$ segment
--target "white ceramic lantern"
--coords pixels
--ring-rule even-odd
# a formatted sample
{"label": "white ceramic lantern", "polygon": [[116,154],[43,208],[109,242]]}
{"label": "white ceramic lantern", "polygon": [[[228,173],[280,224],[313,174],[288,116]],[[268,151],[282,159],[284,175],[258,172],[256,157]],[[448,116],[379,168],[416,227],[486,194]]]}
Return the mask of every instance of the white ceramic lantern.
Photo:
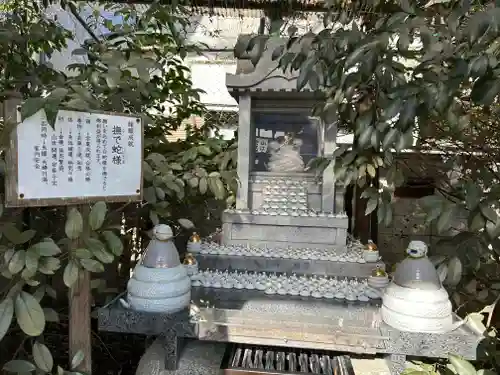
{"label": "white ceramic lantern", "polygon": [[426,244],[420,241],[412,241],[408,246],[406,259],[398,265],[392,281],[384,291],[381,312],[383,320],[389,325],[401,331],[428,333],[443,333],[456,329],[460,322],[453,323],[452,306],[446,291],[442,286],[436,270],[428,258]]}
{"label": "white ceramic lantern", "polygon": [[173,236],[171,228],[167,225],[160,224],[154,228],[154,235],[145,252],[142,262],[135,267],[133,275],[127,286],[127,300],[121,302],[126,306],[136,310],[154,312],[172,313],[182,310],[190,304],[191,294],[191,283],[186,268],[181,264],[177,250],[173,242]]}
{"label": "white ceramic lantern", "polygon": [[198,233],[194,232],[192,236],[189,239],[187,243],[187,251],[191,253],[200,253],[202,244],[201,239]]}
{"label": "white ceramic lantern", "polygon": [[375,243],[371,240],[369,240],[363,252],[363,257],[366,262],[373,263],[377,262],[379,259],[379,252],[377,247]]}

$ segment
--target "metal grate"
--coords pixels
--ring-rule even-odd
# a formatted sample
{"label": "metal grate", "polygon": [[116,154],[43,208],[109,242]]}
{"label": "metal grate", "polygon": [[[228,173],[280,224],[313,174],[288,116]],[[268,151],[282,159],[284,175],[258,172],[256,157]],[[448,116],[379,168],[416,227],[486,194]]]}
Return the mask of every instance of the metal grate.
{"label": "metal grate", "polygon": [[343,355],[337,355],[333,352],[293,349],[295,348],[254,346],[237,344],[228,347],[226,354],[226,367],[224,371],[226,375],[269,374],[281,374],[285,375],[300,374],[350,375],[355,375],[350,357]]}

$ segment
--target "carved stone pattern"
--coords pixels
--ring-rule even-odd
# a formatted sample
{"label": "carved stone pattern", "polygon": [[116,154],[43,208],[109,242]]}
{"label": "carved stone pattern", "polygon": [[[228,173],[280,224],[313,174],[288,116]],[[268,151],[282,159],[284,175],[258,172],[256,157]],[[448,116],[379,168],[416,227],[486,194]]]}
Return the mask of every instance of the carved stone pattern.
{"label": "carved stone pattern", "polygon": [[177,370],[178,366],[178,361],[180,353],[179,346],[180,343],[176,333],[173,329],[168,329],[162,336],[162,342],[165,354],[165,369],[168,370],[173,371]]}

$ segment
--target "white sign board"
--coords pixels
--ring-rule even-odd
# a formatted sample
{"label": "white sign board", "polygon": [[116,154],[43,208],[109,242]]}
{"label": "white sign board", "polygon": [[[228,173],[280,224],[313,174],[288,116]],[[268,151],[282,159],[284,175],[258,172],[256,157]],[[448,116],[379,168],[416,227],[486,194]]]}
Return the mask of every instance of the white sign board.
{"label": "white sign board", "polygon": [[20,123],[17,128],[16,142],[17,154],[17,196],[18,206],[45,205],[56,199],[76,203],[80,200],[88,201],[97,200],[121,201],[140,200],[142,192],[142,180],[143,130],[141,120],[131,116],[59,110],[54,129],[49,125],[43,110]]}

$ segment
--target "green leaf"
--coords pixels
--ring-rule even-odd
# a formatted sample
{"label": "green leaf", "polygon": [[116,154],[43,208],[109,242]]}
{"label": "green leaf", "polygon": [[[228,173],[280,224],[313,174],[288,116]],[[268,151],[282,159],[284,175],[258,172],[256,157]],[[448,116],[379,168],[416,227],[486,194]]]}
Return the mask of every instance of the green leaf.
{"label": "green leaf", "polygon": [[96,230],[100,229],[103,224],[106,217],[107,211],[107,206],[105,202],[101,201],[97,202],[93,206],[89,215],[89,225],[91,229],[95,231]]}
{"label": "green leaf", "polygon": [[281,57],[285,49],[285,45],[283,44],[275,48],[272,53],[272,60],[274,61]]}
{"label": "green leaf", "polygon": [[8,223],[2,228],[2,232],[9,241],[15,245],[20,245],[25,243],[31,240],[36,233],[36,231],[32,230],[28,230],[24,232],[20,232],[13,223]]}
{"label": "green leaf", "polygon": [[383,150],[386,150],[393,146],[396,141],[400,135],[400,133],[398,129],[392,128],[387,133],[384,138],[382,142],[382,146]]}
{"label": "green leaf", "polygon": [[477,375],[498,375],[495,371],[486,369],[482,369],[477,371]]}
{"label": "green leaf", "polygon": [[153,210],[150,210],[149,213],[149,217],[151,221],[154,226],[158,225],[160,222],[160,220],[157,212]]}
{"label": "green leaf", "polygon": [[486,76],[481,78],[474,83],[470,97],[473,102],[478,105],[488,106],[492,104],[495,99],[500,92],[500,80],[496,80]]}
{"label": "green leaf", "polygon": [[68,287],[70,287],[78,280],[79,272],[79,268],[77,263],[73,260],[69,260],[69,261],[64,270],[63,277],[64,284]]}
{"label": "green leaf", "polygon": [[37,341],[33,344],[33,358],[35,363],[39,368],[45,372],[51,372],[54,364],[53,358],[51,354],[49,349],[43,344]]}
{"label": "green leaf", "polygon": [[61,251],[57,244],[50,239],[46,239],[42,241],[30,247],[31,248],[27,251],[30,252],[34,252],[32,253],[37,254],[40,256],[53,256],[57,255],[61,253]]}
{"label": "green leaf", "polygon": [[199,179],[199,190],[202,195],[206,193],[208,187],[207,178],[203,177]]}
{"label": "green leaf", "polygon": [[49,102],[45,102],[44,105],[44,109],[48,124],[54,129],[59,109],[58,107],[59,103],[54,104],[54,103]]}
{"label": "green leaf", "polygon": [[374,178],[376,175],[376,170],[374,166],[370,164],[369,163],[366,167],[367,173],[368,173],[370,177]]}
{"label": "green leaf", "polygon": [[58,314],[54,309],[50,308],[43,308],[45,318],[46,322],[59,322],[60,320]]}
{"label": "green leaf", "polygon": [[178,219],[178,222],[183,228],[188,230],[191,229],[195,228],[195,226],[193,222],[188,219],[183,218],[179,218],[181,219]]}
{"label": "green leaf", "polygon": [[467,206],[468,209],[471,210],[475,209],[479,203],[481,199],[481,190],[477,184],[471,181],[468,181],[465,186],[465,199]]}
{"label": "green leaf", "polygon": [[458,375],[476,375],[477,373],[473,365],[469,362],[458,356],[450,354],[450,356],[449,360],[451,365],[453,366],[456,371]]}
{"label": "green leaf", "polygon": [[485,218],[494,223],[496,223],[498,219],[498,215],[497,214],[487,203],[484,203],[480,205],[481,214],[482,213],[485,217]]}
{"label": "green leaf", "polygon": [[82,248],[78,248],[73,251],[74,255],[78,258],[83,259],[88,259],[93,257],[93,255],[88,249]]}
{"label": "green leaf", "polygon": [[83,218],[81,214],[77,208],[71,208],[68,213],[68,214],[65,226],[65,230],[66,236],[70,239],[78,239],[81,234],[83,230]]}
{"label": "green leaf", "polygon": [[85,356],[82,350],[78,350],[76,354],[73,357],[71,361],[71,365],[70,366],[72,370],[76,369],[83,361],[85,357]]}
{"label": "green leaf", "polygon": [[344,64],[344,70],[346,70],[362,60],[366,52],[371,49],[375,47],[380,43],[379,40],[373,40],[369,42],[360,46],[347,57]]}
{"label": "green leaf", "polygon": [[485,227],[486,223],[486,221],[484,217],[481,212],[476,211],[471,213],[469,217],[468,224],[469,230],[473,232],[477,232],[481,230]]}
{"label": "green leaf", "polygon": [[60,268],[61,264],[59,259],[58,258],[50,257],[45,257],[40,259],[38,270],[42,273],[48,275],[52,275]]}
{"label": "green leaf", "polygon": [[102,234],[107,244],[110,251],[116,256],[121,256],[123,252],[123,244],[119,237],[113,232],[111,231],[104,231]]}
{"label": "green leaf", "polygon": [[37,97],[39,98],[29,98],[25,100],[21,107],[21,117],[23,121],[28,118],[35,114],[39,111],[44,107],[45,100],[42,98]]}
{"label": "green leaf", "polygon": [[385,204],[385,209],[384,224],[387,228],[388,227],[391,225],[393,218],[393,214],[392,205],[390,204]]}
{"label": "green leaf", "polygon": [[376,133],[376,129],[375,132],[372,127],[369,126],[365,128],[359,136],[357,142],[358,140],[358,144],[362,150],[363,149],[367,146],[367,145],[371,143],[372,133],[372,132]]}
{"label": "green leaf", "polygon": [[6,297],[0,304],[0,342],[9,330],[13,317],[14,311],[14,303],[11,297]]}
{"label": "green leaf", "polygon": [[14,275],[20,272],[24,268],[25,262],[25,254],[26,254],[25,250],[19,250],[14,253],[8,265],[8,269],[10,273]]}
{"label": "green leaf", "polygon": [[492,223],[491,221],[487,221],[486,224],[486,230],[490,238],[494,239],[499,237],[500,235],[500,221],[499,221],[496,223]]}
{"label": "green leaf", "polygon": [[437,221],[436,226],[438,233],[442,234],[450,228],[452,224],[452,220],[454,216],[455,212],[455,205],[451,204],[447,204],[443,209]]}
{"label": "green leaf", "polygon": [[19,326],[23,331],[23,332],[29,336],[39,336],[43,331],[45,327],[45,315],[38,301],[29,293],[21,291],[15,300],[15,312],[17,321]]}
{"label": "green leaf", "polygon": [[211,149],[207,146],[201,145],[203,146],[198,146],[197,150],[201,155],[210,156],[212,153]]}
{"label": "green leaf", "polygon": [[370,214],[377,208],[378,204],[378,197],[373,197],[369,199],[366,206],[365,215],[369,215]]}
{"label": "green leaf", "polygon": [[39,257],[38,253],[37,253],[30,248],[26,253],[25,258],[25,268],[32,272],[36,272],[38,268],[39,261]]}
{"label": "green leaf", "polygon": [[21,374],[25,373],[29,373],[36,370],[36,367],[31,362],[24,360],[13,360],[8,362],[3,366],[3,370],[9,372]]}
{"label": "green leaf", "polygon": [[400,375],[433,375],[427,371],[414,369],[407,369]]}
{"label": "green leaf", "polygon": [[102,263],[93,259],[80,259],[80,263],[82,267],[91,272],[97,273],[104,272],[104,267]]}
{"label": "green leaf", "polygon": [[22,244],[26,243],[32,239],[35,236],[36,232],[35,230],[26,230],[20,234],[19,242],[16,244]]}
{"label": "green leaf", "polygon": [[447,285],[454,287],[458,285],[459,284],[462,277],[463,268],[460,259],[457,257],[452,257],[448,263],[448,270],[446,278],[444,282]]}
{"label": "green leaf", "polygon": [[113,255],[106,251],[106,248],[104,244],[99,240],[95,238],[87,238],[84,240],[88,248],[97,259],[101,262],[107,264],[112,263],[114,259]]}

